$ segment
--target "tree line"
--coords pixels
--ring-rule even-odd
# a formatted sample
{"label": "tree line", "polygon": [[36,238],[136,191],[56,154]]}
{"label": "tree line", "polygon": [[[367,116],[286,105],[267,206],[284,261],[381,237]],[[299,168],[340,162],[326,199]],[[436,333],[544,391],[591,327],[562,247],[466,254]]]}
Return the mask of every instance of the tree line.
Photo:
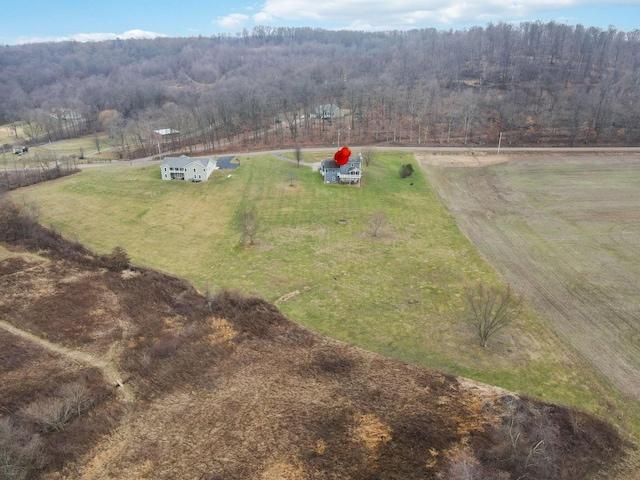
{"label": "tree line", "polygon": [[[198,146],[212,151],[230,145],[237,147],[381,143],[415,145],[496,146],[502,133],[502,146],[579,145],[636,145],[640,140],[638,88],[640,84],[640,29],[629,32],[547,22],[529,22],[516,25],[501,23],[461,30],[426,29],[382,32],[329,31],[320,29],[259,27],[231,36],[121,40],[89,43],[65,42],[0,47],[0,122],[20,124],[31,143],[44,142],[107,130],[122,157],[156,153],[163,148],[153,130],[168,128],[179,131],[168,149],[187,151]],[[321,105],[336,105],[338,113],[326,117],[310,114]]]}

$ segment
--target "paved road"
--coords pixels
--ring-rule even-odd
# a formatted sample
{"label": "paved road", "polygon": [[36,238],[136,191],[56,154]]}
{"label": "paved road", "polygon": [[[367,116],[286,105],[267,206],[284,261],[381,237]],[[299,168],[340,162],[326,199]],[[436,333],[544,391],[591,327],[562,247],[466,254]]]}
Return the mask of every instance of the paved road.
{"label": "paved road", "polygon": [[[575,147],[501,148],[499,153],[506,155],[513,153],[571,153],[575,154],[584,153],[640,153],[640,146],[638,147]],[[434,153],[441,154],[445,153],[458,154],[474,152],[480,152],[492,154],[498,154],[497,147],[421,147],[412,146],[408,147],[394,146],[354,146],[350,149],[355,152],[363,148],[371,148],[377,151],[392,151]],[[113,166],[159,164],[160,160],[157,155],[133,160],[84,164],[76,165],[81,169]],[[283,160],[290,161],[282,155],[292,152],[293,148],[287,149],[269,150],[252,152],[244,151],[233,153],[227,153],[217,159],[230,157],[272,154]],[[317,152],[338,150],[336,146],[307,148],[302,151],[311,152]],[[314,165],[309,163],[303,163],[308,166]],[[212,155],[215,159],[216,155]]]}
{"label": "paved road", "polygon": [[227,156],[222,156],[218,158],[217,158],[216,162],[218,167],[221,169],[229,170],[233,170],[239,167],[240,166],[239,162],[237,163],[232,163],[232,160],[236,157],[233,155],[225,155]]}

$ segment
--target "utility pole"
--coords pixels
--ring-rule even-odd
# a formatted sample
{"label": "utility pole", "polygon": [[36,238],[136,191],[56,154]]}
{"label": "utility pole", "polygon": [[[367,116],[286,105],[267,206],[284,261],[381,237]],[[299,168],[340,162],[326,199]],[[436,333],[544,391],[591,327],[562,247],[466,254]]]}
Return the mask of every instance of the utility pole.
{"label": "utility pole", "polygon": [[500,132],[499,139],[499,141],[497,153],[499,156],[500,152],[502,136],[502,132]]}

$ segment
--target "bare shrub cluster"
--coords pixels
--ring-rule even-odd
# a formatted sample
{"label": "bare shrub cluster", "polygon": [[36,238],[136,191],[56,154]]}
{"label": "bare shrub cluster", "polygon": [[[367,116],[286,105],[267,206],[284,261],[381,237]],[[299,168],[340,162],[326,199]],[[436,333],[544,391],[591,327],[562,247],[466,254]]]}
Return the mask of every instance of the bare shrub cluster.
{"label": "bare shrub cluster", "polygon": [[21,414],[27,419],[35,424],[42,433],[59,432],[74,418],[79,416],[93,405],[93,400],[85,382],[81,381],[67,384],[61,387],[57,396],[34,401],[22,409]]}
{"label": "bare shrub cluster", "polygon": [[262,337],[267,336],[274,328],[285,324],[289,325],[291,324],[274,305],[260,298],[256,297],[247,296],[240,292],[226,289],[221,289],[213,295],[213,299],[210,299],[211,313],[228,320],[235,324],[242,333],[253,336]]}
{"label": "bare shrub cluster", "polygon": [[533,402],[518,402],[514,400],[507,405],[507,413],[502,419],[501,425],[494,430],[494,437],[495,443],[488,453],[489,458],[501,466],[501,470],[505,470],[511,473],[512,478],[561,478],[558,457],[561,452],[559,442],[559,427],[553,420],[551,413],[551,406],[534,404]]}
{"label": "bare shrub cluster", "polygon": [[491,478],[485,469],[476,457],[471,449],[467,447],[454,452],[447,468],[446,479],[449,480],[487,480]]}
{"label": "bare shrub cluster", "polygon": [[[490,442],[487,446],[476,451],[476,456],[481,462],[483,468],[481,472],[490,473],[492,479],[496,475],[502,475],[506,478],[539,480],[556,479],[584,479],[623,453],[623,440],[611,425],[591,415],[555,405],[538,402],[528,398],[517,399],[507,395],[501,399],[506,409],[499,424],[491,428]],[[577,431],[575,418],[580,418],[579,426]]]}
{"label": "bare shrub cluster", "polygon": [[480,346],[485,347],[490,337],[499,331],[516,321],[522,312],[523,306],[523,300],[508,285],[504,288],[500,288],[492,286],[488,287],[481,283],[474,288],[467,289],[465,295],[469,309],[469,320],[476,331]]}
{"label": "bare shrub cluster", "polygon": [[59,468],[65,462],[84,452],[97,438],[110,430],[113,419],[120,414],[116,411],[109,411],[109,403],[105,401],[111,397],[113,390],[105,384],[103,377],[94,368],[84,372],[82,376],[61,385],[58,389],[40,397],[21,408],[10,409],[0,420],[0,479],[23,479],[34,478],[39,472],[53,468]]}
{"label": "bare shrub cluster", "polygon": [[44,443],[42,437],[38,434],[33,434],[23,426],[17,424],[8,417],[0,418],[0,478],[16,480],[20,480],[29,478],[45,467],[47,460]]}

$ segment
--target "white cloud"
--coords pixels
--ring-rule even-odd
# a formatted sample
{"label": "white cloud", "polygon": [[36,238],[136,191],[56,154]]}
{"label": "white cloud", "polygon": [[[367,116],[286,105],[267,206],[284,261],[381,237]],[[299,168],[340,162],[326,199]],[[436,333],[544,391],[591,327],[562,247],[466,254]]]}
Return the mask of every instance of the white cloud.
{"label": "white cloud", "polygon": [[159,33],[137,29],[127,31],[121,34],[109,33],[82,33],[59,37],[19,37],[15,43],[20,44],[32,43],[53,42],[71,41],[84,42],[98,42],[107,40],[124,39],[136,39],[149,38],[166,37],[167,35]]}
{"label": "white cloud", "polygon": [[215,22],[217,24],[221,27],[225,29],[236,29],[242,27],[246,24],[250,17],[248,15],[235,13],[236,14],[231,14],[224,17],[218,17]]}
{"label": "white cloud", "polygon": [[[445,0],[397,0],[392,2],[388,0],[328,0],[320,2],[316,0],[266,0],[260,11],[254,14],[251,18],[255,24],[264,24],[282,21],[295,22],[318,22],[343,27],[369,30],[398,29],[429,26],[445,26],[456,24],[497,21],[516,21],[544,13],[551,13],[561,9],[598,4],[597,0]],[[640,0],[612,0],[605,5],[640,5]],[[248,19],[242,16],[245,23]]]}

